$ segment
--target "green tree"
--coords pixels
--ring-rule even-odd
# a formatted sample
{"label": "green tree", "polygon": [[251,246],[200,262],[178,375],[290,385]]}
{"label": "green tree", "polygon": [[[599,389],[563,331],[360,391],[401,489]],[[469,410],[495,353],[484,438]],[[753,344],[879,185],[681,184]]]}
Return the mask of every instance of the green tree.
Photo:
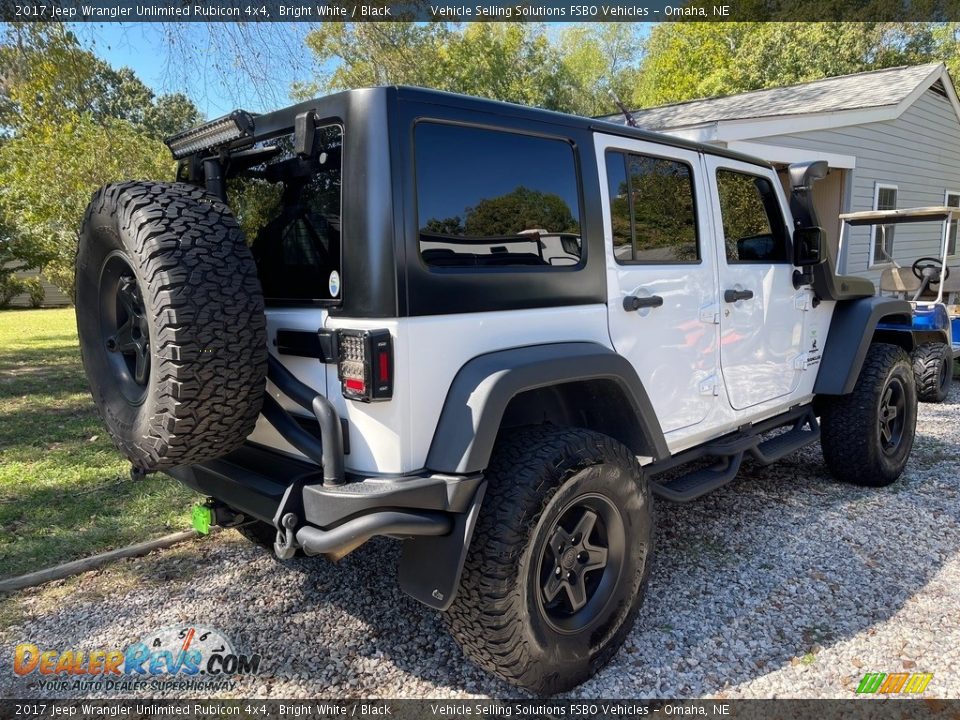
{"label": "green tree", "polygon": [[164,138],[195,126],[202,122],[203,117],[196,105],[183,93],[161,94],[144,112],[142,122],[143,129],[150,135],[157,138]]}
{"label": "green tree", "polygon": [[446,218],[432,218],[426,221],[422,229],[427,233],[431,233],[445,235],[463,235],[465,231],[462,218],[458,216],[453,216]]}
{"label": "green tree", "polygon": [[142,130],[123,120],[111,119],[97,120],[86,114],[57,124],[38,123],[31,125],[30,131],[7,140],[0,147],[0,185],[5,216],[14,220],[11,236],[14,240],[14,256],[25,267],[42,267],[45,274],[52,282],[66,291],[72,291],[76,238],[86,206],[96,188],[108,182],[139,178],[172,180],[174,165],[165,146]]}
{"label": "green tree", "polygon": [[0,263],[6,267],[41,268],[50,280],[66,291],[72,291],[76,234],[91,194],[103,183],[139,178],[172,179],[175,165],[160,139],[199,121],[201,115],[184,95],[157,96],[127,68],[115,70],[80,45],[75,36],[60,25],[9,25],[0,49],[0,115],[0,210],[4,227]]}
{"label": "green tree", "polygon": [[932,36],[935,48],[933,53],[945,62],[950,73],[953,78],[960,78],[960,23],[954,22],[937,25],[933,28]]}
{"label": "green tree", "polygon": [[316,82],[294,87],[295,96],[304,97],[349,88],[394,84],[421,86],[581,114],[612,113],[616,108],[608,90],[630,99],[641,48],[637,29],[632,25],[574,27],[550,34],[542,24],[481,22],[463,24],[441,23],[420,24],[400,23],[326,23],[309,34],[306,41],[321,70]]}
{"label": "green tree", "polygon": [[443,80],[441,53],[453,32],[446,23],[417,24],[405,23],[359,23],[325,22],[307,36],[306,45],[315,57],[320,68],[316,82],[296,86],[292,89],[298,97],[308,97],[332,91],[361,87],[392,84],[406,84],[429,87],[439,87]]}
{"label": "green tree", "polygon": [[558,195],[529,189],[522,185],[510,192],[495,198],[483,199],[474,207],[467,210],[464,226],[464,231],[467,236],[485,237],[516,234],[524,230],[537,229],[544,229],[551,232],[579,232],[579,226],[566,202]]}
{"label": "green tree", "polygon": [[640,108],[698,98],[729,94],[792,84],[880,68],[942,60],[953,68],[957,62],[957,30],[954,26],[931,23],[867,23],[738,22],[734,23],[665,23],[655,26],[645,44],[645,52],[633,101]]}
{"label": "green tree", "polygon": [[4,195],[0,189],[0,307],[6,306],[12,298],[26,289],[23,283],[15,278],[15,272],[37,266],[44,260],[43,256],[37,254],[37,249],[29,243],[25,243],[23,237],[15,233],[2,205]]}
{"label": "green tree", "polygon": [[632,23],[577,24],[560,32],[557,43],[560,59],[562,101],[562,109],[577,114],[592,116],[617,112],[614,97],[626,103],[632,101],[639,78],[639,64],[643,47],[636,25]]}

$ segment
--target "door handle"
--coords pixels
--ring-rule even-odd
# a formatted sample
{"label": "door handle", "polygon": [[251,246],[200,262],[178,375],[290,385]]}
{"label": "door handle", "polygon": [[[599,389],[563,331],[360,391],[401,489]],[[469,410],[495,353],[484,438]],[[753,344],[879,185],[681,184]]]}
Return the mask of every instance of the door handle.
{"label": "door handle", "polygon": [[636,311],[642,308],[654,308],[662,306],[664,301],[661,296],[655,295],[644,297],[639,297],[631,295],[623,298],[623,308],[627,311]]}
{"label": "door handle", "polygon": [[740,300],[752,299],[754,295],[753,291],[749,290],[740,290],[728,289],[724,291],[724,301],[728,303],[734,303]]}

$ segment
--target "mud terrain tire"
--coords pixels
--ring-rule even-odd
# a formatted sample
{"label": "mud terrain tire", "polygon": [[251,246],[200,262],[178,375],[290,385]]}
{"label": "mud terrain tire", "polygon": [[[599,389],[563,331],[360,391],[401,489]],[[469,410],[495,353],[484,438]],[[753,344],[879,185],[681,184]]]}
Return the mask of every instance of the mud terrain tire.
{"label": "mud terrain tire", "polygon": [[949,393],[953,371],[952,353],[949,345],[942,343],[926,343],[916,348],[911,355],[917,386],[918,399],[922,402],[937,403],[943,402]]}

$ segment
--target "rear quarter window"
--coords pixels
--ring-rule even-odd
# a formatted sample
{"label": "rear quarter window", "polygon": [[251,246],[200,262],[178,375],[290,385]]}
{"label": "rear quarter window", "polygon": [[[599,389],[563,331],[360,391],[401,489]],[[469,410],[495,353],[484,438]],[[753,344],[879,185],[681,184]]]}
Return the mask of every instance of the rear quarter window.
{"label": "rear quarter window", "polygon": [[570,268],[582,265],[581,204],[577,166],[573,146],[567,141],[503,131],[423,121],[415,126],[415,165],[420,257],[430,269],[450,268],[488,270],[503,268]]}

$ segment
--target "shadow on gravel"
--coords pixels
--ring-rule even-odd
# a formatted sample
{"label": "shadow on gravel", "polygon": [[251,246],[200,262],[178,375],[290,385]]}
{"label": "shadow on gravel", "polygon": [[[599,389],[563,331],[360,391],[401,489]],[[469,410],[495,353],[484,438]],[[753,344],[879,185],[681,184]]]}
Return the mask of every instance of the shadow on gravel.
{"label": "shadow on gravel", "polygon": [[[819,652],[858,635],[895,616],[960,550],[960,455],[955,429],[939,440],[921,435],[906,475],[890,489],[860,489],[830,481],[816,446],[768,468],[747,465],[735,483],[690,505],[658,504],[657,556],[637,625],[613,663],[571,694],[575,697],[681,697],[717,694],[795,663],[815,663]],[[136,560],[141,578],[117,597],[85,602],[82,583],[69,606],[47,608],[27,594],[23,624],[0,633],[5,644],[17,637],[52,646],[122,646],[152,629],[178,623],[203,623],[222,629],[238,646],[262,653],[265,673],[237,692],[278,697],[400,696],[435,697],[469,693],[513,698],[521,694],[471,666],[444,631],[439,616],[400,593],[394,579],[398,545],[386,540],[373,541],[335,565],[319,558],[282,562],[227,533],[172,561]],[[0,688],[0,693],[37,692],[20,686]],[[960,383],[955,383],[949,403],[960,403]],[[923,418],[956,409],[922,409]],[[838,695],[848,692],[839,684],[823,692]]]}

